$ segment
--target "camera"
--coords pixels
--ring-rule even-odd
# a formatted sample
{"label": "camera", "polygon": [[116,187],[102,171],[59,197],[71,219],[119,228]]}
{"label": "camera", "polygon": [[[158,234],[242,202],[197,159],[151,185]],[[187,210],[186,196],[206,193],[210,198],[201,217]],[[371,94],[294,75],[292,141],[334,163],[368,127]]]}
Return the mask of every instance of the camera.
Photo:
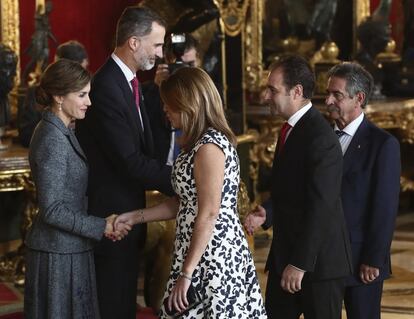
{"label": "camera", "polygon": [[169,62],[168,67],[170,74],[174,73],[177,70],[183,67],[187,67],[191,66],[189,64],[182,61],[182,56],[184,55],[186,47],[186,35],[182,33],[172,33],[167,41],[166,45],[171,47],[169,51],[173,54],[175,58],[175,62],[174,63],[170,63]]}

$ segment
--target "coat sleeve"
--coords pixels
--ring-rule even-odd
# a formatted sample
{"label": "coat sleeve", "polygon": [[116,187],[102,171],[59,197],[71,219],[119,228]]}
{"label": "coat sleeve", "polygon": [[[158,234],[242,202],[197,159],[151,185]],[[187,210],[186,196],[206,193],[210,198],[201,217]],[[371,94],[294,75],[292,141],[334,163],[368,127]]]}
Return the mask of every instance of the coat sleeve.
{"label": "coat sleeve", "polygon": [[400,175],[401,171],[400,152],[399,142],[393,136],[389,136],[381,146],[377,155],[373,173],[373,183],[370,190],[370,208],[367,226],[367,231],[364,237],[364,246],[362,250],[361,262],[368,265],[380,268],[384,264],[389,253],[398,209],[400,186]]}
{"label": "coat sleeve", "polygon": [[31,167],[35,172],[35,177],[37,193],[39,205],[39,216],[45,223],[53,227],[84,237],[100,240],[105,230],[106,223],[105,219],[93,216],[74,210],[66,204],[64,199],[65,189],[65,181],[70,180],[71,173],[68,169],[67,163],[68,149],[62,146],[68,143],[63,135],[62,139],[55,137],[48,138],[41,143],[35,153],[35,167]]}
{"label": "coat sleeve", "polygon": [[305,193],[306,206],[302,226],[302,230],[295,243],[290,264],[307,271],[314,271],[318,255],[330,232],[338,227],[332,227],[337,223],[341,223],[339,212],[337,211],[340,203],[340,192],[342,173],[342,153],[339,144],[329,136],[321,136],[308,145],[308,153],[309,159],[306,160]]}
{"label": "coat sleeve", "polygon": [[157,160],[146,155],[142,151],[136,144],[134,135],[128,123],[127,114],[122,110],[128,106],[119,104],[122,103],[122,92],[98,84],[92,95],[92,107],[91,111],[87,116],[88,126],[95,139],[117,170],[127,178],[133,180],[147,189],[152,190],[156,189],[167,195],[174,195],[172,188],[170,179],[171,173],[171,167],[163,164]]}

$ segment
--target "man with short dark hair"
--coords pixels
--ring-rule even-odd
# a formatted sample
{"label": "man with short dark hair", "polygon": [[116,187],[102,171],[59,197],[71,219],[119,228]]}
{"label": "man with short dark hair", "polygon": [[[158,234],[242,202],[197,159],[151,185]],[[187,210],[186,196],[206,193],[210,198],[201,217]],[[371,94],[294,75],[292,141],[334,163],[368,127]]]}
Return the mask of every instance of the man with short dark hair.
{"label": "man with short dark hair", "polygon": [[334,129],[338,136],[344,156],[341,197],[351,245],[353,265],[353,275],[347,278],[344,301],[348,319],[379,319],[381,311],[381,301],[383,281],[390,277],[391,270],[390,255],[390,247],[398,208],[400,184],[400,150],[398,140],[387,132],[377,127],[366,118],[363,111],[368,102],[373,89],[373,80],[371,75],[357,63],[342,63],[333,67],[328,73],[328,82],[326,103],[330,117],[335,123]]}
{"label": "man with short dark hair", "polygon": [[273,226],[274,232],[266,268],[269,272],[266,293],[266,310],[269,318],[296,319],[303,313],[306,319],[329,319],[340,318],[345,279],[351,272],[351,265],[349,245],[341,203],[340,192],[342,169],[342,159],[340,145],[329,124],[317,109],[310,103],[315,83],[314,75],[309,65],[303,58],[296,56],[289,56],[271,65],[265,97],[270,106],[272,112],[286,120],[280,132],[272,168],[271,209],[265,210],[261,205],[246,217],[245,226],[249,234],[261,225],[265,227]]}
{"label": "man with short dark hair", "polygon": [[[98,70],[93,79],[90,94],[92,105],[83,121],[79,121],[76,125],[77,136],[88,158],[90,167],[88,195],[90,214],[103,217],[145,207],[145,190],[155,189],[167,194],[173,195],[170,179],[171,168],[152,158],[154,147],[151,129],[136,74],[137,70],[150,70],[154,65],[157,57],[162,57],[162,46],[164,42],[165,28],[164,23],[158,15],[147,8],[137,6],[126,8],[118,21],[116,36],[116,48],[105,64]],[[139,252],[144,243],[146,232],[146,224],[136,225],[124,240],[117,242],[104,239],[95,247],[95,259],[98,294],[101,318],[109,318],[131,319],[136,317],[136,301],[139,260]]]}

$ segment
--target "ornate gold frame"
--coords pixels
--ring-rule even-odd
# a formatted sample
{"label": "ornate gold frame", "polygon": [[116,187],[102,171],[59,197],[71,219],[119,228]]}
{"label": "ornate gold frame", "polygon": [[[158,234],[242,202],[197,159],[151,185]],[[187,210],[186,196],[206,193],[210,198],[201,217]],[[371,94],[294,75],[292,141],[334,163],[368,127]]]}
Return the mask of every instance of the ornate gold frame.
{"label": "ornate gold frame", "polygon": [[262,34],[263,12],[263,6],[264,0],[250,0],[250,6],[246,17],[245,30],[245,61],[244,84],[247,89],[252,92],[259,92],[263,77],[262,44]]}
{"label": "ornate gold frame", "polygon": [[[20,57],[19,59],[20,51],[20,39],[19,6],[19,0],[2,0],[0,9],[1,23],[1,36],[0,41],[5,44],[11,47],[18,57],[19,58],[18,63],[17,70],[20,70]],[[18,72],[15,81],[16,85],[20,83],[20,72]]]}
{"label": "ornate gold frame", "polygon": [[[250,7],[246,17],[245,30],[246,37],[245,46],[245,79],[244,77],[245,87],[251,92],[259,92],[264,76],[262,60],[262,34],[263,14],[264,4],[265,0],[250,0]],[[356,31],[357,26],[368,16],[370,15],[370,0],[353,0],[353,45],[355,53],[357,48]]]}

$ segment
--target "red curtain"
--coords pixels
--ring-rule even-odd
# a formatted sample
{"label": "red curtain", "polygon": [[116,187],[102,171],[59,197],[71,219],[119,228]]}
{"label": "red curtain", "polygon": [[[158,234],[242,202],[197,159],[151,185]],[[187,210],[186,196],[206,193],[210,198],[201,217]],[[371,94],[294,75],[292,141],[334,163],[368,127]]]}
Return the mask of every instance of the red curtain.
{"label": "red curtain", "polygon": [[[116,24],[117,20],[126,6],[138,4],[141,0],[74,0],[66,1],[56,0],[51,2],[53,7],[49,19],[52,31],[59,44],[71,40],[77,40],[85,45],[89,55],[90,65],[89,67],[92,72],[96,71],[104,62],[113,49]],[[20,22],[21,68],[22,70],[31,58],[24,53],[29,46],[34,29],[35,0],[19,0],[20,12]],[[56,46],[53,41],[49,41],[50,53],[50,61],[52,61],[56,50]]]}

